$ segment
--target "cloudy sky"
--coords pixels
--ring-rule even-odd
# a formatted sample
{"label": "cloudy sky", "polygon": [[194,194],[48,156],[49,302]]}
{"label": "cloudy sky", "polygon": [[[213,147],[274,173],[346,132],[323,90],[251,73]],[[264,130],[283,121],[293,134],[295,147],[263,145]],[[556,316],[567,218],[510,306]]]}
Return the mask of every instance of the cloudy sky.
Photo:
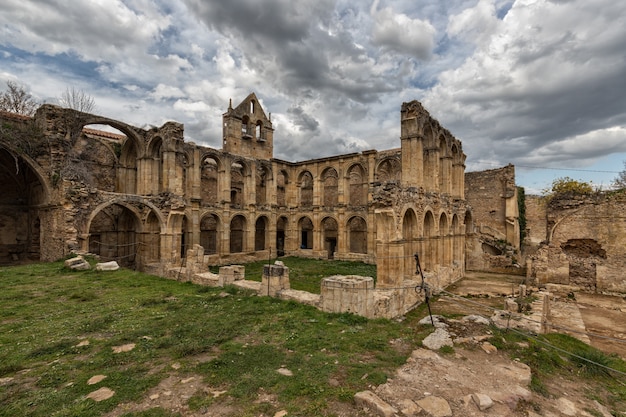
{"label": "cloudy sky", "polygon": [[220,148],[221,116],[232,97],[234,106],[254,91],[267,113],[271,112],[275,130],[275,157],[293,161],[371,149],[381,150],[399,147],[399,113],[402,102],[419,99],[435,118],[463,142],[468,171],[491,169],[511,163],[517,165],[517,181],[530,192],[542,190],[554,179],[567,176],[608,187],[626,161],[626,2],[613,0],[297,0],[59,0],[1,0],[0,13],[0,90],[9,79],[25,85],[38,100],[54,103],[67,87],[80,88],[96,100],[97,113],[143,127],[175,120],[184,123],[186,140]]}

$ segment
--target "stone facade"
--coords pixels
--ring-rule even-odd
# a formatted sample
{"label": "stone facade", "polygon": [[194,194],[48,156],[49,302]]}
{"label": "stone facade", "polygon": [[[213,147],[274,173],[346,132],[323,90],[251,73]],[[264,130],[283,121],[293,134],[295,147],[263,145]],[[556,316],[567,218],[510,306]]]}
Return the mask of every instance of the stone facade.
{"label": "stone facade", "polygon": [[475,172],[469,172],[465,174],[465,193],[467,204],[471,207],[472,219],[465,222],[469,229],[466,242],[466,269],[471,270],[481,270],[499,272],[511,272],[512,268],[519,268],[520,252],[520,239],[518,193],[515,181],[515,169],[512,164],[501,168]]}
{"label": "stone facade", "polygon": [[[414,253],[419,251],[424,269],[443,284],[461,277],[464,270],[466,221],[471,218],[464,197],[464,160],[461,143],[439,125],[417,101],[402,104],[400,126],[400,148],[384,151],[368,151],[294,163],[273,158],[273,125],[253,93],[237,106],[229,105],[223,116],[223,148],[219,150],[184,141],[183,125],[173,122],[147,130],[104,117],[48,105],[40,107],[33,118],[1,113],[0,150],[0,261],[4,263],[25,259],[55,260],[74,251],[90,252],[122,265],[164,275],[172,266],[184,266],[187,250],[200,244],[207,264],[225,265],[285,255],[377,262],[379,287],[393,288],[415,277]],[[107,124],[120,132],[115,135],[93,127]]]}
{"label": "stone facade", "polygon": [[589,196],[575,195],[564,195],[545,202],[540,206],[544,209],[546,223],[546,233],[544,241],[535,254],[528,258],[527,275],[529,280],[539,285],[556,284],[568,285],[576,289],[595,292],[607,292],[622,293],[626,292],[626,280],[624,273],[626,266],[626,192],[622,191],[598,193]]}

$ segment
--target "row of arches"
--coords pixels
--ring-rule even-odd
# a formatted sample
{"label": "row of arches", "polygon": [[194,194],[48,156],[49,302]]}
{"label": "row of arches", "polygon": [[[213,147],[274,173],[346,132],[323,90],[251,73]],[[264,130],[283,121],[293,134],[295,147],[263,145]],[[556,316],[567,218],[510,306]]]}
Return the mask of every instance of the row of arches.
{"label": "row of arches", "polygon": [[196,224],[190,214],[176,214],[177,218],[163,219],[157,208],[152,206],[139,209],[132,202],[116,201],[97,209],[89,219],[86,249],[106,260],[115,260],[122,265],[141,269],[148,264],[159,262],[169,253],[178,251],[181,258],[185,256],[187,250],[197,243],[204,247],[205,254],[222,256],[230,254],[271,251],[275,254],[284,255],[286,251],[295,252],[302,250],[326,251],[330,259],[338,249],[340,239],[346,239],[346,250],[352,253],[368,254],[368,232],[366,219],[359,216],[350,217],[344,224],[340,224],[334,217],[328,216],[316,221],[308,216],[293,217],[283,216],[272,218],[264,214],[252,219],[247,214],[239,213],[227,219],[216,212],[207,212],[199,219],[197,231],[191,225]]}

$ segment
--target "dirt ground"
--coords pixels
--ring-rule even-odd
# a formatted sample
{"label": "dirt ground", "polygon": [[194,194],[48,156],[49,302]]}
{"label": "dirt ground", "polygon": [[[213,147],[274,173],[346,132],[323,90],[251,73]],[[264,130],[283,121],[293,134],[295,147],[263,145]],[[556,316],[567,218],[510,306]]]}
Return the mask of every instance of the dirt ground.
{"label": "dirt ground", "polygon": [[[626,360],[626,296],[620,296],[584,293],[575,293],[575,299],[570,298],[565,294],[555,294],[550,298],[555,302],[551,303],[552,323],[568,328],[573,327],[571,309],[575,309],[582,321],[576,330],[587,333],[591,345],[607,353],[614,353]],[[504,308],[502,297],[514,293],[518,294],[518,288],[525,278],[521,276],[468,272],[465,278],[448,289],[452,293],[463,296],[471,295],[476,304],[464,303],[460,305],[452,300],[442,299],[440,307],[447,310],[454,309],[461,313],[467,314],[472,311],[483,314],[489,314],[488,308],[481,308],[478,304],[488,305],[494,308]],[[559,312],[559,307],[569,309],[569,312]],[[577,336],[574,332],[571,336]],[[622,341],[616,341],[611,339],[617,339]]]}
{"label": "dirt ground", "polygon": [[[435,395],[446,399],[454,416],[556,417],[564,415],[609,416],[608,411],[585,397],[590,387],[562,379],[548,380],[546,384],[553,397],[549,399],[530,392],[526,386],[511,406],[510,396],[497,401],[498,395],[514,392],[524,384],[518,385],[514,376],[500,373],[521,366],[499,352],[486,353],[478,343],[469,342],[454,346],[454,354],[444,355],[420,349],[384,384],[370,389],[399,410],[411,401],[418,401],[426,396]],[[138,412],[157,407],[188,417],[225,417],[238,415],[238,404],[228,401],[192,412],[186,402],[194,395],[219,397],[226,394],[205,384],[201,376],[181,373],[174,362],[169,376],[151,390],[141,403],[122,404],[106,417],[116,417],[129,412]],[[462,302],[452,296],[441,295],[432,305],[433,313],[442,312],[491,316],[494,308],[503,309],[503,297],[517,290],[524,277],[471,273],[464,279],[447,290],[454,294],[464,296],[470,295],[469,302]],[[575,301],[568,297],[568,308],[574,307],[579,311],[586,331],[611,338],[626,339],[626,299],[619,297],[577,293]],[[329,408],[337,417],[377,416],[375,412],[363,409],[349,403],[329,404]],[[488,337],[487,326],[452,324],[455,337],[474,338]],[[626,344],[591,336],[591,344],[603,350],[626,357]],[[480,411],[472,401],[471,393],[491,393],[496,400],[489,410]],[[280,409],[274,397],[261,391],[257,401]],[[426,412],[418,408],[412,413],[398,411],[397,416],[428,416]],[[564,406],[574,404],[578,407],[575,414],[564,414]],[[285,410],[266,415],[272,417],[289,417]],[[593,415],[582,410],[595,410]],[[197,358],[201,361],[211,358]]]}

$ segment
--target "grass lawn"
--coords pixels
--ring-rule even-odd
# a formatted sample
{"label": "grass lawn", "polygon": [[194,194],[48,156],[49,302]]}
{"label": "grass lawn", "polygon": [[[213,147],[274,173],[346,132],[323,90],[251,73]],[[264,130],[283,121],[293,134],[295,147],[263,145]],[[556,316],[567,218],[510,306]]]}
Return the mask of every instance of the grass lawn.
{"label": "grass lawn", "polygon": [[[0,416],[100,416],[112,411],[126,417],[171,417],[180,415],[163,408],[155,407],[123,414],[116,406],[146,401],[149,392],[169,377],[197,377],[207,389],[199,389],[182,401],[200,414],[215,407],[231,410],[230,416],[272,416],[282,409],[295,416],[336,416],[336,408],[351,407],[354,393],[384,383],[433,328],[416,323],[426,315],[426,306],[420,306],[401,322],[381,319],[371,320],[348,314],[323,313],[312,307],[244,292],[234,287],[212,288],[174,281],[129,270],[107,272],[66,270],[61,262],[0,268]],[[581,383],[599,388],[590,393],[621,411],[626,400],[626,386],[618,378],[518,335],[493,329],[492,342],[501,350],[528,363],[533,371],[532,390],[549,396],[545,382],[551,378],[584,378]],[[289,268],[293,288],[318,292],[321,277],[339,273],[372,276],[374,266],[357,263],[290,258],[283,258]],[[602,354],[570,338],[559,335],[546,335],[543,339],[566,350],[626,372],[625,362]],[[106,386],[116,394],[100,403],[87,398],[87,394]],[[246,265],[247,279],[260,279],[262,262]],[[129,344],[136,345],[129,351],[115,354],[113,348]],[[91,385],[86,382],[97,374],[107,378]],[[433,312],[446,315],[434,297]],[[294,374],[288,377],[276,371],[283,367]],[[261,396],[272,401],[259,401]]]}
{"label": "grass lawn", "polygon": [[[150,388],[173,373],[200,375],[204,383],[227,393],[217,398],[202,392],[189,399],[190,407],[198,409],[222,402],[236,404],[237,416],[270,415],[283,409],[301,416],[327,415],[326,405],[330,402],[351,402],[354,394],[370,385],[383,383],[389,374],[402,363],[424,335],[416,331],[423,326],[386,320],[370,320],[347,314],[328,314],[311,307],[264,297],[252,296],[234,288],[211,288],[169,280],[128,270],[112,272],[70,271],[59,262],[0,268],[0,416],[97,416],[113,410],[118,404],[141,401]],[[85,398],[87,394],[104,386],[116,392],[113,398],[100,402]],[[293,268],[294,282],[315,281],[299,271],[300,260],[290,258],[284,263]],[[260,390],[275,397],[276,405],[256,402]],[[129,352],[113,353],[113,347],[133,343],[136,347]],[[107,378],[98,384],[88,385],[87,380],[100,373]],[[292,370],[294,376],[286,377],[276,371],[282,367]],[[161,409],[147,415],[171,415]],[[353,274],[364,264],[353,263]],[[330,275],[321,267],[316,276]],[[172,370],[172,363],[180,364],[180,369]],[[406,343],[389,343],[400,339]],[[246,270],[253,274],[254,265]]]}

